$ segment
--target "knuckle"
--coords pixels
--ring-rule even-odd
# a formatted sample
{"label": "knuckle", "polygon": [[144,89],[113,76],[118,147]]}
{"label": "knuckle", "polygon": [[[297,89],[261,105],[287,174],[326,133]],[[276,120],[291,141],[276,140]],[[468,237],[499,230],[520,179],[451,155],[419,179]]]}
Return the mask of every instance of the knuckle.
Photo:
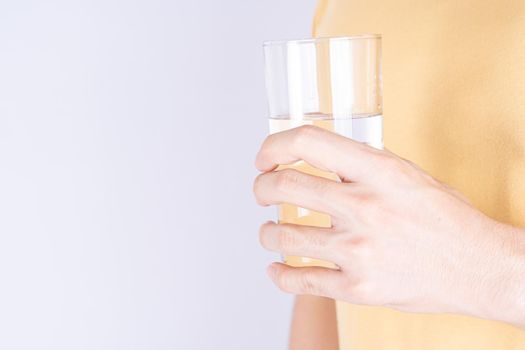
{"label": "knuckle", "polygon": [[356,191],[346,196],[340,201],[341,205],[339,212],[348,220],[355,223],[365,224],[372,223],[377,219],[386,214],[383,211],[382,197],[371,190],[364,190],[360,191]]}
{"label": "knuckle", "polygon": [[320,291],[317,283],[315,283],[315,279],[313,274],[309,272],[304,272],[301,276],[299,282],[299,287],[302,293],[307,294],[319,294]]}
{"label": "knuckle", "polygon": [[319,130],[319,128],[315,126],[311,125],[304,125],[297,128],[297,135],[300,137],[310,137],[317,133]]}
{"label": "knuckle", "polygon": [[368,247],[369,243],[367,238],[363,237],[352,237],[346,239],[345,245],[348,250],[352,251],[352,253],[357,254],[362,254],[368,251],[369,249]]}
{"label": "knuckle", "polygon": [[395,173],[400,172],[403,168],[403,164],[402,160],[397,157],[393,155],[388,154],[386,155],[385,155],[382,161],[383,161],[383,165],[385,169],[386,170],[390,173]]}
{"label": "knuckle", "polygon": [[261,178],[263,174],[261,174],[255,177],[253,184],[253,187],[252,187],[254,195],[257,196],[260,191],[261,182]]}
{"label": "knuckle", "polygon": [[344,257],[352,256],[352,260],[357,263],[362,260],[366,261],[371,254],[368,240],[363,237],[345,237],[339,242],[338,247],[340,254]]}
{"label": "knuckle", "polygon": [[373,254],[372,253],[372,248],[370,243],[368,239],[362,238],[361,238],[354,240],[356,241],[350,244],[352,244],[351,248],[354,256],[356,260],[363,262],[369,261],[371,258]]}
{"label": "knuckle", "polygon": [[329,238],[328,240],[329,235],[324,233],[313,233],[305,236],[306,244],[314,250],[318,251],[323,249],[327,247],[328,246]]}
{"label": "knuckle", "polygon": [[336,208],[343,216],[347,216],[351,214],[356,209],[357,203],[357,198],[358,194],[352,186],[344,186],[343,189],[334,193],[334,199],[333,203],[336,203]]}
{"label": "knuckle", "polygon": [[276,180],[276,188],[280,191],[289,190],[297,187],[300,181],[300,172],[290,169],[286,169],[278,172]]}
{"label": "knuckle", "polygon": [[354,301],[358,303],[362,303],[366,304],[371,302],[375,298],[373,297],[374,293],[373,288],[371,288],[371,285],[362,279],[361,279],[350,282],[349,289],[351,294]]}
{"label": "knuckle", "polygon": [[262,205],[263,204],[262,197],[262,192],[263,194],[262,187],[262,177],[266,174],[261,174],[257,176],[254,181],[252,191],[253,189],[253,193],[258,204]]}
{"label": "knuckle", "polygon": [[400,183],[406,183],[409,179],[413,178],[415,168],[407,161],[394,155],[389,155],[384,156],[386,157],[383,160],[383,166],[384,172],[388,180],[392,181],[396,181]]}
{"label": "knuckle", "polygon": [[372,304],[377,298],[378,290],[367,275],[367,273],[361,269],[359,271],[355,271],[348,275],[344,282],[339,287],[346,292],[349,296],[352,303],[361,304]]}
{"label": "knuckle", "polygon": [[305,186],[307,186],[313,189],[318,197],[321,199],[325,198],[328,194],[331,197],[336,197],[337,199],[337,192],[335,192],[333,187],[331,187],[331,183],[330,182],[320,178],[305,178],[303,181],[305,182]]}
{"label": "knuckle", "polygon": [[311,125],[305,125],[295,128],[295,132],[293,140],[293,144],[297,146],[304,144],[304,142],[306,142],[313,137],[319,132],[319,128],[316,127]]}
{"label": "knuckle", "polygon": [[415,172],[417,176],[416,179],[420,181],[418,182],[424,186],[426,186],[437,189],[441,190],[443,189],[448,190],[452,190],[453,192],[453,189],[449,187],[449,186],[441,182],[428,173],[419,168],[414,167],[412,168],[416,170]]}
{"label": "knuckle", "polygon": [[472,204],[471,200],[465,195],[459,191],[455,189],[449,187],[448,190],[455,196],[459,199],[468,204]]}
{"label": "knuckle", "polygon": [[287,250],[291,248],[296,246],[298,242],[296,233],[292,230],[290,226],[286,225],[283,225],[279,233],[278,238],[278,243],[279,247],[283,250]]}
{"label": "knuckle", "polygon": [[349,202],[352,202],[351,208],[356,212],[359,213],[365,213],[365,215],[369,215],[369,209],[373,208],[375,200],[374,196],[370,193],[360,193],[358,194],[354,194],[354,197],[349,199]]}
{"label": "knuckle", "polygon": [[271,228],[274,224],[270,222],[268,222],[261,225],[259,231],[259,241],[261,246],[266,247],[267,247],[267,241],[266,239],[269,232]]}
{"label": "knuckle", "polygon": [[290,285],[290,280],[286,274],[282,272],[281,272],[276,275],[276,283],[279,288],[280,289],[285,292],[292,292],[291,283]]}
{"label": "knuckle", "polygon": [[370,225],[374,226],[374,223],[379,223],[387,225],[392,216],[391,215],[392,210],[388,202],[381,198],[376,198],[371,200],[366,207],[362,217],[363,221]]}

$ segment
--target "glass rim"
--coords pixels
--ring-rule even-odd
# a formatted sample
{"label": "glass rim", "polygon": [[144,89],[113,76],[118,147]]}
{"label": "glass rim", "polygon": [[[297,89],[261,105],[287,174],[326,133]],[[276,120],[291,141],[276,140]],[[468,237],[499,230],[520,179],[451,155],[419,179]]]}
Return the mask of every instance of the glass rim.
{"label": "glass rim", "polygon": [[302,39],[280,40],[271,40],[263,42],[263,47],[274,46],[282,46],[292,44],[306,44],[322,42],[329,41],[347,41],[365,39],[382,39],[381,34],[359,34],[361,35],[341,36],[328,37],[306,38]]}

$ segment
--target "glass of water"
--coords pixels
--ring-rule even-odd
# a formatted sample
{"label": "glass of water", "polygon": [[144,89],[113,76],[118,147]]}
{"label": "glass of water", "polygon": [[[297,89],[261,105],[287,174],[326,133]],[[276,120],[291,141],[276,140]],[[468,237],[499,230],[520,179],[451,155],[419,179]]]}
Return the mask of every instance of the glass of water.
{"label": "glass of water", "polygon": [[[266,84],[269,108],[270,133],[275,133],[303,125],[314,125],[348,137],[376,148],[383,148],[382,116],[381,35],[357,35],[359,36],[308,39],[284,41],[270,41],[264,43]],[[331,227],[331,221],[328,215],[288,204],[281,204],[279,208],[279,222],[322,227]],[[287,256],[282,259],[291,266],[334,266],[330,263],[308,257],[295,257]],[[338,181],[337,175],[319,170],[302,161],[286,166],[313,175],[327,178]],[[280,166],[278,170],[286,167]]]}

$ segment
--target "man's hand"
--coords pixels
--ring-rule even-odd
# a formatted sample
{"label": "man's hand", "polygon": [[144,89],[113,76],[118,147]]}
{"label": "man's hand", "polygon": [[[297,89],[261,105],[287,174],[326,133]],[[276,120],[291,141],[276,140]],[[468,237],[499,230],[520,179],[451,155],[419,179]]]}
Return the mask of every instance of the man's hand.
{"label": "man's hand", "polygon": [[[268,136],[256,158],[256,167],[263,172],[255,181],[254,190],[258,203],[264,205],[288,203],[328,214],[332,217],[332,228],[322,228],[285,224],[265,223],[260,229],[260,241],[265,248],[286,255],[296,255],[332,261],[338,266],[339,270],[317,267],[294,268],[280,263],[273,263],[268,270],[270,277],[282,290],[296,294],[309,294],[329,297],[353,303],[385,306],[408,312],[451,312],[504,321],[525,327],[525,234],[522,230],[496,222],[475,209],[461,194],[436,180],[412,163],[390,152],[375,149],[322,129],[308,125]],[[301,159],[320,169],[336,173],[342,182],[311,176],[291,169],[273,171],[279,164],[291,164]]]}

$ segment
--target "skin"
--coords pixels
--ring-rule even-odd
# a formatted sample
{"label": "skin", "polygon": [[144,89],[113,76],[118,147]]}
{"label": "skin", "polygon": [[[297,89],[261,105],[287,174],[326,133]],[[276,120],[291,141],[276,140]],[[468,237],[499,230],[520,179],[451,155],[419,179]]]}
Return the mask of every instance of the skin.
{"label": "skin", "polygon": [[316,350],[320,349],[327,350],[339,350],[335,304],[333,300],[328,298],[306,295],[300,295],[295,299],[290,337],[290,350]]}
{"label": "skin", "polygon": [[[495,221],[479,211],[460,193],[433,178],[414,164],[386,150],[378,150],[325,130],[311,126],[303,126],[272,135],[265,140],[256,158],[256,167],[262,172],[255,180],[254,191],[257,202],[264,206],[289,203],[328,214],[332,217],[332,228],[321,228],[269,222],[262,225],[260,232],[260,242],[264,248],[285,255],[306,256],[334,262],[339,269],[316,267],[292,267],[279,263],[270,264],[268,274],[274,283],[283,291],[299,295],[311,295],[341,300],[356,304],[382,306],[406,312],[454,313],[506,322],[525,329],[525,230]],[[312,176],[290,169],[275,171],[277,165],[292,164],[302,159],[317,168],[337,173],[341,182]]]}

